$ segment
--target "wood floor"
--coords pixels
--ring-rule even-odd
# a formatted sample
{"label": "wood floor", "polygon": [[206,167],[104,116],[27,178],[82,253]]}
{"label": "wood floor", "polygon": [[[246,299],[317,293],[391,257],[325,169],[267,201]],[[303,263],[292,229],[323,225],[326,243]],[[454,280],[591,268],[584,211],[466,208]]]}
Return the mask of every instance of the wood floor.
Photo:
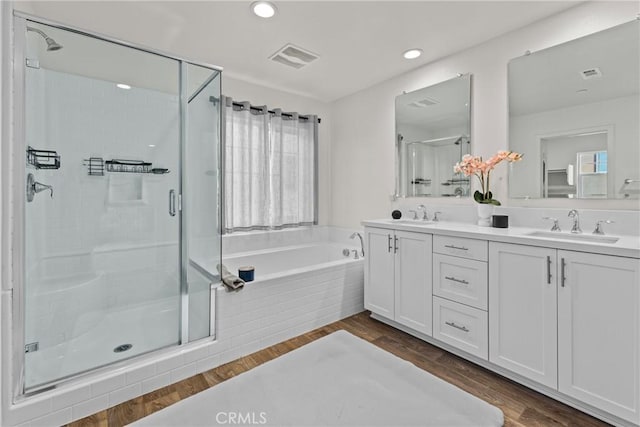
{"label": "wood floor", "polygon": [[112,427],[125,425],[177,402],[317,339],[341,329],[360,337],[470,393],[501,409],[505,417],[505,426],[555,426],[588,427],[609,425],[592,417],[504,378],[496,374],[393,328],[370,318],[368,312],[363,312],[236,360],[180,382],[136,398],[70,424],[69,427],[90,426]]}

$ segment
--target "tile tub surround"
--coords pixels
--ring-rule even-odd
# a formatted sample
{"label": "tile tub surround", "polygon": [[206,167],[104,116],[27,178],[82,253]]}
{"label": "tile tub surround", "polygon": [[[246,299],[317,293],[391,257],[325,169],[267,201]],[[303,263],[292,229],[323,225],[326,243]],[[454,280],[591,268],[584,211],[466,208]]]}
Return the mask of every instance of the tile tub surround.
{"label": "tile tub surround", "polygon": [[[172,384],[240,357],[359,312],[363,311],[363,265],[361,260],[330,271],[322,269],[271,281],[265,280],[254,287],[247,287],[239,293],[230,293],[219,287],[215,289],[216,303],[217,340],[204,339],[181,348],[171,348],[116,365],[84,378],[71,381],[57,388],[26,399],[4,411],[2,425],[31,425],[68,423],[105,409],[126,400]],[[353,246],[355,242],[348,237],[353,230],[335,230],[325,226],[314,229],[287,230],[279,236],[263,236],[265,246],[273,246],[273,239],[281,239],[279,243],[297,242],[300,238],[299,233],[308,234],[314,241],[319,233],[323,239],[332,237],[348,246]],[[277,297],[279,292],[286,294],[286,299]]]}

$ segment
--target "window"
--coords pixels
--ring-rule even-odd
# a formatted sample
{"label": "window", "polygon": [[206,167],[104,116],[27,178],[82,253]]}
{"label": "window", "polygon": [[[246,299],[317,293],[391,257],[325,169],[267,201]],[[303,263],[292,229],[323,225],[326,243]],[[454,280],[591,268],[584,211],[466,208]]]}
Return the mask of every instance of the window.
{"label": "window", "polygon": [[316,224],[316,182],[317,116],[302,116],[297,113],[284,113],[278,109],[270,112],[266,107],[252,107],[248,102],[238,103],[227,97],[223,97],[224,109],[225,225],[224,232],[273,229]]}

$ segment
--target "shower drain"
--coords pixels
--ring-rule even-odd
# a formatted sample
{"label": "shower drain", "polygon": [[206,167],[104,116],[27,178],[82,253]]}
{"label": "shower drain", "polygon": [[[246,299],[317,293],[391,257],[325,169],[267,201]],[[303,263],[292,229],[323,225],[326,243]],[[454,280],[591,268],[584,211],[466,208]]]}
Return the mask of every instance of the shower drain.
{"label": "shower drain", "polygon": [[113,351],[116,353],[118,353],[126,351],[132,348],[132,344],[123,344],[116,347],[115,347]]}

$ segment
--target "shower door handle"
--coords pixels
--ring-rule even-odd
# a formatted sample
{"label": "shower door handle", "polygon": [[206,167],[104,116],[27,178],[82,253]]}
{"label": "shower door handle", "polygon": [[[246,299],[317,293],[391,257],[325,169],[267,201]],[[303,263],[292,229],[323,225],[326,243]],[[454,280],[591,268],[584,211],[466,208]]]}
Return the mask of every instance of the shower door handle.
{"label": "shower door handle", "polygon": [[176,215],[176,201],[175,190],[171,189],[169,192],[169,215],[173,217],[174,216]]}

